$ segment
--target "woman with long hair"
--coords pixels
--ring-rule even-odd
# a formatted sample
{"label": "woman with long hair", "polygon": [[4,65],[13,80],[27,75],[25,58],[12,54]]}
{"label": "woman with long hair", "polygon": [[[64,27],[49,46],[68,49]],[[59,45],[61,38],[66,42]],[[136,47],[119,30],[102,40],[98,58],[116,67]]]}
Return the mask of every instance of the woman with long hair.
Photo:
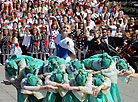
{"label": "woman with long hair", "polygon": [[2,41],[1,48],[1,52],[3,55],[3,64],[4,64],[6,59],[9,57],[11,45],[10,46],[11,39],[11,35],[9,29],[3,29],[3,32],[1,34],[0,41]]}
{"label": "woman with long hair", "polygon": [[68,63],[71,59],[72,58],[75,56],[75,52],[73,40],[70,38],[69,39],[69,34],[70,34],[72,30],[71,31],[71,26],[69,24],[65,24],[64,28],[63,29],[63,33],[58,35],[55,40],[56,49],[55,50],[54,55],[59,56],[57,57],[64,58]]}
{"label": "woman with long hair", "polygon": [[[87,33],[85,24],[82,22],[81,23],[80,22],[78,26],[77,39],[77,48],[81,50],[83,50],[84,54],[84,59],[86,55],[87,44],[86,46],[87,37]],[[78,52],[78,59],[81,60],[81,52]]]}
{"label": "woman with long hair", "polygon": [[49,39],[48,33],[46,29],[47,29],[45,25],[43,25],[41,31],[40,35],[41,33],[40,38],[40,47],[39,51],[40,55],[40,59],[42,59],[43,56],[44,60],[46,60],[46,54],[50,53],[49,52],[48,41],[48,37]]}
{"label": "woman with long hair", "polygon": [[37,55],[36,56],[37,59],[38,57],[38,49],[39,43],[38,45],[39,42],[38,41],[40,37],[40,36],[37,29],[35,27],[32,31],[31,38],[30,47],[29,45],[28,53],[30,53],[33,58],[33,54]]}
{"label": "woman with long hair", "polygon": [[18,38],[18,31],[14,31],[16,32],[13,32],[12,37],[12,43],[11,50],[10,54],[12,55],[15,54],[22,54],[22,51],[19,45]]}

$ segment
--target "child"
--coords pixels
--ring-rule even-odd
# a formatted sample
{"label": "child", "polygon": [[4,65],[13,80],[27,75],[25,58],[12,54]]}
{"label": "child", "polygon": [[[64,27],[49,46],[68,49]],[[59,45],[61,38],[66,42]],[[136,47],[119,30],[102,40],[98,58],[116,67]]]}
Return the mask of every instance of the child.
{"label": "child", "polygon": [[119,27],[121,26],[117,27],[117,32],[115,34],[116,37],[122,37],[121,27]]}
{"label": "child", "polygon": [[[77,41],[77,45],[78,49],[83,50],[84,54],[84,59],[86,55],[87,50],[86,52],[87,47],[86,42],[87,39],[86,28],[83,22],[81,22],[81,24],[80,22],[78,26],[79,30],[77,36],[78,36]],[[78,59],[81,60],[81,52],[78,52]]]}
{"label": "child", "polygon": [[[3,53],[3,65],[5,62],[6,58],[10,57],[9,56],[8,54],[10,54],[10,52],[11,44],[10,46],[11,39],[11,35],[9,31],[9,29],[4,29],[2,35],[1,33],[0,41],[2,41],[1,50],[2,55]],[[7,54],[7,55],[6,56],[6,54]]]}
{"label": "child", "polygon": [[24,49],[23,51],[25,51],[22,53],[26,54],[28,53],[26,53],[28,48],[29,48],[31,38],[30,29],[31,28],[27,27],[25,29],[25,34],[23,40],[22,45]]}
{"label": "child", "polygon": [[52,24],[51,27],[52,28],[49,39],[49,44],[50,56],[54,55],[53,54],[53,52],[55,48],[55,42],[56,36],[60,33],[58,32],[58,28],[57,24]]}
{"label": "child", "polygon": [[29,52],[33,58],[33,54],[36,54],[36,58],[38,58],[38,40],[40,37],[40,36],[37,29],[35,28],[34,28],[31,35],[31,40],[30,45],[28,50],[28,54]]}
{"label": "child", "polygon": [[10,55],[11,53],[11,55],[16,54],[22,54],[22,51],[19,45],[18,38],[17,39],[18,35],[18,32],[16,30],[14,33],[13,31],[12,39],[12,43]]}
{"label": "child", "polygon": [[49,51],[48,44],[48,32],[46,31],[46,27],[42,27],[41,34],[40,47],[40,51],[39,49],[40,55],[40,59],[42,59],[42,55],[45,55],[43,57],[45,61],[46,59],[46,55]]}

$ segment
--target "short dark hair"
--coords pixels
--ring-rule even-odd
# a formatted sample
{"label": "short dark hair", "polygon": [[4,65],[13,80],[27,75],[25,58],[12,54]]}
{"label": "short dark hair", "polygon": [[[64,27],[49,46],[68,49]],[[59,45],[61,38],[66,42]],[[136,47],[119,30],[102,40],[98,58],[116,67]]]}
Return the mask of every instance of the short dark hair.
{"label": "short dark hair", "polygon": [[106,28],[103,28],[102,31],[104,30],[108,31],[107,30]]}

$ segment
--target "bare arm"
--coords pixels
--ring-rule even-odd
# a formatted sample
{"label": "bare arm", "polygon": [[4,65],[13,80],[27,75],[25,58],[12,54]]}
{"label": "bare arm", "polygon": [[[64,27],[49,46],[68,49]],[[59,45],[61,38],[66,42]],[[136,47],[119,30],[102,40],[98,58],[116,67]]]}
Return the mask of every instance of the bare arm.
{"label": "bare arm", "polygon": [[129,76],[136,78],[138,78],[138,73],[134,73],[136,74],[132,74]]}

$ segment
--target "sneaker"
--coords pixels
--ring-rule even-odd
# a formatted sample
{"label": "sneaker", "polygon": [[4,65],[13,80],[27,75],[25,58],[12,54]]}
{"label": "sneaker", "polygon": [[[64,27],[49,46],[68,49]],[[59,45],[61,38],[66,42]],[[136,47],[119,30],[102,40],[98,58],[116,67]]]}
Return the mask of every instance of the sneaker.
{"label": "sneaker", "polygon": [[0,65],[1,66],[2,66],[1,62]]}

